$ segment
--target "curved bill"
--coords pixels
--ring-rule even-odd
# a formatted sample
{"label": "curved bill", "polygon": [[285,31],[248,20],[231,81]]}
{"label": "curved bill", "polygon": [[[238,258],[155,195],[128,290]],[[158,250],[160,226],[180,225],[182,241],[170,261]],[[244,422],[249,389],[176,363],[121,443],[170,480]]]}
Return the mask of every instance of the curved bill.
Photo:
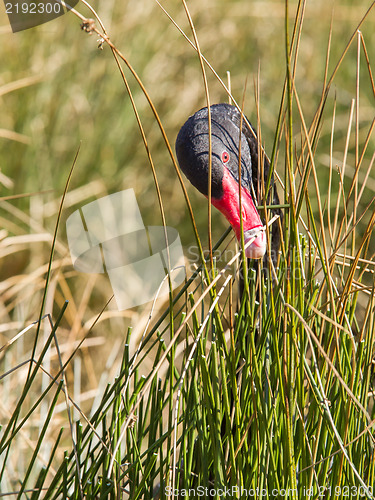
{"label": "curved bill", "polygon": [[[242,217],[246,257],[252,259],[260,259],[266,254],[266,236],[264,231],[262,222],[251,195],[248,190],[241,186]],[[223,213],[233,228],[239,243],[241,240],[241,222],[240,211],[239,188],[238,183],[225,167],[222,183],[223,185],[223,196],[219,199],[212,198],[212,204]]]}

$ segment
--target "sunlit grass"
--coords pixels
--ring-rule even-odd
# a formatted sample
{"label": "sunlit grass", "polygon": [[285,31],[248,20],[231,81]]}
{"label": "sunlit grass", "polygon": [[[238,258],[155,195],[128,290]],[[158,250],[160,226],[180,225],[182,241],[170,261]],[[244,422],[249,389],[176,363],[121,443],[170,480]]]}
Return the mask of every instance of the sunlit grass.
{"label": "sunlit grass", "polygon": [[[290,490],[289,498],[342,497],[348,487],[352,497],[374,497],[374,345],[375,341],[374,266],[373,106],[374,88],[371,66],[373,39],[370,14],[356,31],[358,23],[368,7],[344,5],[331,28],[319,32],[320,56],[312,69],[304,60],[312,49],[304,37],[312,37],[318,20],[307,5],[264,4],[272,13],[254,5],[253,19],[267,18],[269,38],[256,27],[257,43],[245,49],[247,4],[218,2],[204,9],[193,2],[189,10],[202,53],[217,72],[216,76],[159,8],[152,3],[121,13],[121,24],[110,22],[120,8],[116,5],[102,16],[124,73],[121,80],[106,44],[103,53],[96,48],[97,33],[90,37],[76,30],[81,46],[77,58],[66,37],[49,53],[44,43],[31,52],[26,44],[28,33],[20,34],[19,44],[38,69],[47,61],[46,82],[21,74],[0,88],[11,99],[5,102],[4,137],[10,149],[1,149],[1,157],[14,165],[0,179],[9,193],[29,195],[1,200],[2,304],[0,494],[32,498],[152,498],[183,495],[182,489],[210,488],[217,499],[221,488],[232,488],[234,498],[241,498],[241,488],[265,492]],[[238,308],[236,265],[225,266],[237,250],[220,217],[213,212],[213,269],[207,251],[207,201],[181,185],[173,154],[174,137],[184,120],[210,97],[211,102],[229,100],[223,83],[217,79],[230,69],[232,95],[241,103],[247,74],[236,66],[261,57],[267,47],[270,53],[248,83],[245,98],[246,114],[256,123],[276,171],[278,191],[285,207],[282,245],[277,268],[259,272],[249,269],[249,284]],[[106,275],[85,276],[72,269],[63,222],[75,208],[119,188],[132,187],[143,197],[146,221],[161,224],[163,207],[167,224],[180,228],[187,255],[198,257],[188,263],[187,283],[175,292],[173,303],[157,302],[149,319],[151,306],[118,313]],[[182,5],[169,14],[195,45]],[[69,187],[67,178],[81,139],[82,143]],[[167,40],[178,40],[179,61],[173,56]],[[23,99],[36,88],[32,103],[21,113]],[[8,51],[9,75],[14,75],[13,48]],[[59,20],[60,29],[70,33],[66,19]],[[280,87],[267,89],[273,74]],[[203,88],[202,66],[207,74],[208,89]],[[54,45],[57,34],[45,34]],[[129,50],[129,36],[137,40]],[[23,98],[15,99],[22,86]]]}

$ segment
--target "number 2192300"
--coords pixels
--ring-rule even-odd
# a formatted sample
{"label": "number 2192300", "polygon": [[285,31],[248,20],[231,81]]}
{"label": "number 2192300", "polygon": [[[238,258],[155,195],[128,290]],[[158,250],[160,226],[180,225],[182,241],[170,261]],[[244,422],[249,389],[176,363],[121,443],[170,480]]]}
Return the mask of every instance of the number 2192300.
{"label": "number 2192300", "polygon": [[361,486],[357,487],[358,486],[338,486],[334,487],[319,487],[319,496],[326,496],[328,492],[329,495],[334,494],[341,497],[350,497],[359,495],[359,496],[363,497],[368,494],[372,495],[373,491],[371,486],[365,488]]}
{"label": "number 2192300", "polygon": [[20,3],[6,3],[5,5],[7,14],[52,14],[52,13],[56,14],[63,13],[63,8],[60,2],[56,1],[57,2],[39,3],[33,3],[35,2],[28,3],[24,2]]}

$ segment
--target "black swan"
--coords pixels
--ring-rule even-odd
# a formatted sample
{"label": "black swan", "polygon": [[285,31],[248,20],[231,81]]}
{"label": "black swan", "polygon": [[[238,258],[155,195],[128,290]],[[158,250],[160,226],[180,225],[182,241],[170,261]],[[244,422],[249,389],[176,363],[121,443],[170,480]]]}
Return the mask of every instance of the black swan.
{"label": "black swan", "polygon": [[[277,264],[281,236],[280,223],[283,214],[278,206],[280,204],[273,176],[269,180],[270,164],[266,155],[261,155],[263,159],[263,167],[258,160],[259,145],[256,132],[251,125],[234,106],[227,104],[218,104],[210,106],[211,124],[211,203],[222,212],[231,225],[238,240],[241,241],[240,205],[242,209],[242,220],[245,245],[249,243],[245,250],[245,254],[248,259],[262,259],[263,269],[267,269],[269,260]],[[203,195],[208,196],[209,156],[209,131],[208,108],[202,108],[187,120],[179,132],[176,142],[177,159],[181,169],[189,180]],[[258,203],[264,203],[260,198],[260,185],[271,185],[266,200],[267,205],[272,205],[271,213],[280,217],[280,221],[275,221],[271,230],[271,256],[267,250],[267,241],[261,217],[256,207]],[[244,273],[240,272],[239,283],[239,297],[241,302],[244,290]],[[228,419],[223,418],[221,426],[221,439],[224,440],[227,433]],[[230,408],[234,409],[234,398],[231,392]],[[255,329],[254,342],[258,339],[258,329]],[[210,471],[210,480],[213,484],[213,471]],[[257,275],[259,266],[253,263]],[[240,367],[239,363],[237,375],[239,381]],[[239,162],[241,162],[241,168],[239,173]],[[249,441],[251,435],[250,430],[248,436]]]}
{"label": "black swan", "polygon": [[[241,119],[241,114],[235,106],[223,103],[211,105],[211,149],[212,155],[211,166],[211,200],[213,205],[220,210],[230,223],[239,241],[241,237],[240,220],[239,179],[239,161],[241,161],[241,198],[244,240],[245,244],[255,237],[254,241],[245,249],[245,255],[251,259],[260,259],[264,257],[266,252],[266,236],[263,230],[259,230],[263,225],[261,218],[256,207],[259,196],[260,172],[258,158],[258,142],[256,132],[245,118]],[[209,135],[208,108],[202,108],[189,118],[182,127],[177,137],[176,144],[177,159],[181,169],[192,184],[204,195],[208,197],[209,151]],[[274,264],[277,260],[277,256],[280,244],[280,230],[278,220],[272,226],[271,258]],[[272,201],[272,205],[279,205],[279,199],[272,175],[271,186],[267,199],[268,204]],[[264,186],[267,182],[270,170],[270,165],[266,155],[262,155],[264,159],[263,172]],[[274,207],[271,213],[282,216],[280,208]],[[241,142],[240,136],[241,121],[242,125]],[[239,156],[239,147],[241,143],[241,153]]]}

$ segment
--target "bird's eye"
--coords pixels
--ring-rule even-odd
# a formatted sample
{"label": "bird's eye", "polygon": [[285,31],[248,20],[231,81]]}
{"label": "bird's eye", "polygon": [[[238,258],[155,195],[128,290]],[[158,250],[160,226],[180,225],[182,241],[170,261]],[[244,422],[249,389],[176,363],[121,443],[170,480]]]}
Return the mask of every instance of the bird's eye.
{"label": "bird's eye", "polygon": [[230,157],[229,153],[227,151],[223,151],[221,157],[223,163],[227,163],[229,161]]}

